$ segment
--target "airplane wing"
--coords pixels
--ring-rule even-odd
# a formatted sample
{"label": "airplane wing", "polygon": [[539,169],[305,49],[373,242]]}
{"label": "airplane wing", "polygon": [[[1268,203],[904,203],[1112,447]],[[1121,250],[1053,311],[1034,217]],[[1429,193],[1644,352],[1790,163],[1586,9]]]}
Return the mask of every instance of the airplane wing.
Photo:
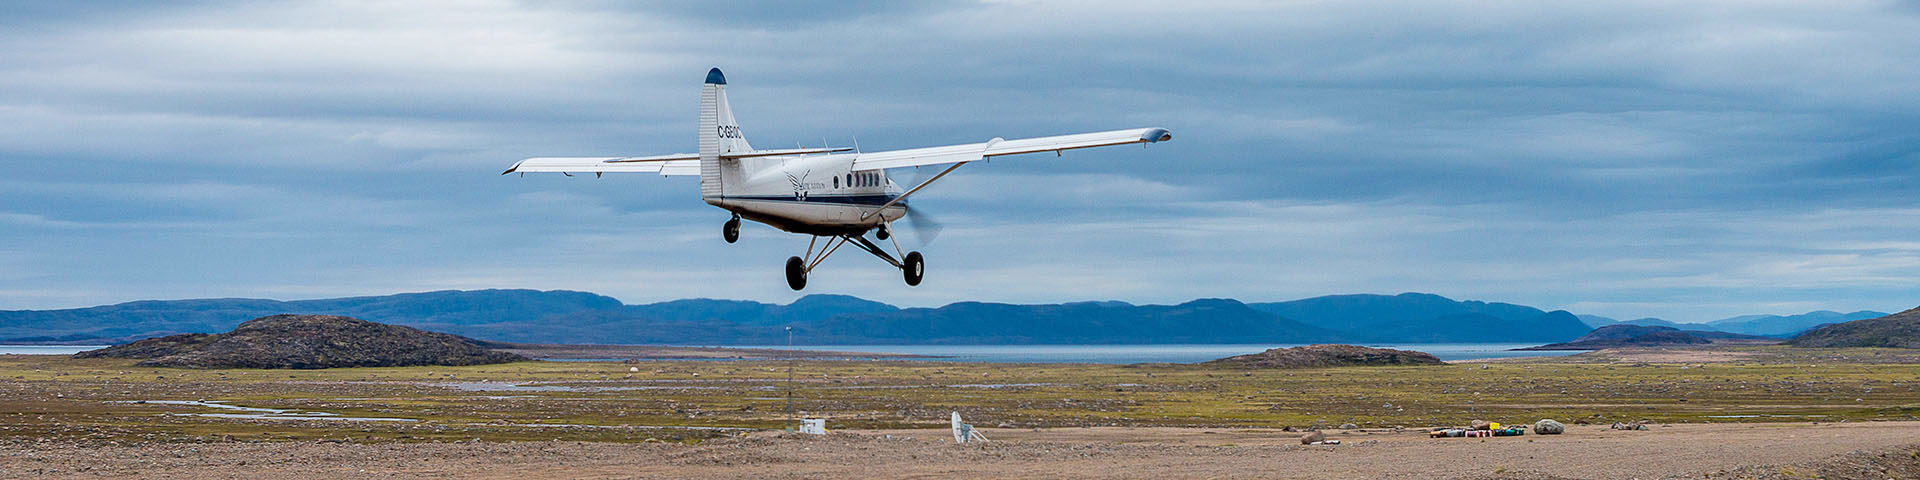
{"label": "airplane wing", "polygon": [[602,173],[656,173],[666,176],[699,175],[699,163],[697,154],[675,154],[649,157],[554,157],[530,158],[517,162],[502,174],[519,172]]}
{"label": "airplane wing", "polygon": [[[517,172],[604,173],[618,172],[625,173],[658,173],[664,176],[699,175],[698,154],[671,154],[667,155],[640,157],[552,157],[530,158],[518,162],[503,173],[508,174]],[[819,148],[779,149],[719,154],[720,158],[746,158],[844,152],[853,149],[838,147]]]}
{"label": "airplane wing", "polygon": [[967,162],[981,160],[991,157],[1095,147],[1139,143],[1152,143],[1171,140],[1171,132],[1163,128],[1140,128],[1134,129],[1010,140],[997,138],[981,143],[865,153],[858,154],[852,166],[856,170],[883,169]]}

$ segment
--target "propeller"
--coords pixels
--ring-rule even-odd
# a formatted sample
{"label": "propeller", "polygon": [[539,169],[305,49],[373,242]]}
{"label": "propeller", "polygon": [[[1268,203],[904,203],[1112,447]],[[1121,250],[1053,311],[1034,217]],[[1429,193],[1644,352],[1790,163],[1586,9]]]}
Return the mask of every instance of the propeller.
{"label": "propeller", "polygon": [[[925,214],[923,210],[914,207],[910,202],[905,202],[908,220],[915,232],[916,237],[923,246],[931,244],[944,228],[940,222]],[[915,181],[909,185],[918,186],[932,179],[928,169],[916,168]]]}
{"label": "propeller", "polygon": [[943,225],[925,214],[923,210],[917,209],[909,203],[906,207],[908,220],[922,246],[931,244],[943,229]]}

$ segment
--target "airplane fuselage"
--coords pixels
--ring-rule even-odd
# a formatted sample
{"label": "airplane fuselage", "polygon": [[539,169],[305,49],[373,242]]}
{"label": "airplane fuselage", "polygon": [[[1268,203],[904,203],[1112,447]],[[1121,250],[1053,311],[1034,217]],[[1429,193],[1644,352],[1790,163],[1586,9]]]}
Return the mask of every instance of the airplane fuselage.
{"label": "airplane fuselage", "polygon": [[906,216],[905,201],[881,208],[903,192],[879,170],[854,171],[852,165],[856,155],[821,155],[741,159],[739,171],[748,175],[726,179],[722,195],[704,197],[707,203],[788,232],[815,235],[857,235]]}

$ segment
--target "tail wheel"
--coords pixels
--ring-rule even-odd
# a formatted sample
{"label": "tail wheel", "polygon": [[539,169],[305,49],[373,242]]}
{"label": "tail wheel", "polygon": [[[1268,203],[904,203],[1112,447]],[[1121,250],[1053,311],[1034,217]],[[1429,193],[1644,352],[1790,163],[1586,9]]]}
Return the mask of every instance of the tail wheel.
{"label": "tail wheel", "polygon": [[914,251],[909,253],[904,257],[903,268],[902,268],[905,281],[909,286],[916,286],[920,284],[923,279],[924,273],[924,259],[920,252]]}
{"label": "tail wheel", "polygon": [[875,230],[875,235],[876,239],[881,240],[887,240],[890,236],[890,230],[887,226],[883,224]]}
{"label": "tail wheel", "polygon": [[803,289],[806,285],[807,273],[804,260],[797,256],[789,258],[785,265],[786,278],[787,282],[791,289],[798,291]]}
{"label": "tail wheel", "polygon": [[728,243],[735,243],[739,238],[740,221],[737,216],[728,220],[723,227],[723,238]]}

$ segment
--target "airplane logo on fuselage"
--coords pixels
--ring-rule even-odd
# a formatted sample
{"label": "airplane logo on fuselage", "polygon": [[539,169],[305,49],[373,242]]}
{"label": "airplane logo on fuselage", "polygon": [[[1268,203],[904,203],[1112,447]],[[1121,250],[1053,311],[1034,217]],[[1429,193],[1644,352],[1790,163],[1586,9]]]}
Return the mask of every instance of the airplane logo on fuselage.
{"label": "airplane logo on fuselage", "polygon": [[810,174],[810,170],[802,172],[798,177],[791,173],[786,174],[792,184],[796,200],[802,202],[806,201],[808,194],[808,186],[804,179]]}

